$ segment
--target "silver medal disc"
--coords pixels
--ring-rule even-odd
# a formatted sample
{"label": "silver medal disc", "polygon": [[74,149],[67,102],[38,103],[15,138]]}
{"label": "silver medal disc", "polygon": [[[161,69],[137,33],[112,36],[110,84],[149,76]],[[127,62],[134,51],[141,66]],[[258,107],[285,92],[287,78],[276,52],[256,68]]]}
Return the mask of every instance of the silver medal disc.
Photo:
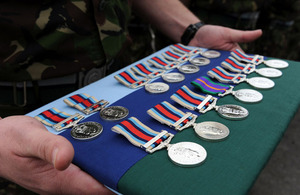
{"label": "silver medal disc", "polygon": [[200,54],[203,56],[209,58],[216,58],[220,57],[221,53],[215,50],[208,50]]}
{"label": "silver medal disc", "polygon": [[109,120],[113,121],[122,119],[126,117],[129,113],[128,109],[124,107],[120,106],[110,106],[105,108],[100,111],[100,116],[102,119]]}
{"label": "silver medal disc", "polygon": [[162,76],[163,80],[166,80],[164,81],[172,83],[176,82],[180,82],[184,80],[185,78],[185,76],[183,74],[179,73],[168,73],[163,75]]}
{"label": "silver medal disc", "polygon": [[179,166],[188,167],[200,165],[206,158],[207,157],[207,153],[205,149],[200,145],[192,142],[180,142],[175,144],[171,144],[168,148],[168,155],[172,162]]}
{"label": "silver medal disc", "polygon": [[270,79],[263,77],[255,77],[247,79],[247,83],[248,83],[252,86],[259,89],[269,89],[274,87],[275,85],[274,81],[273,81]]}
{"label": "silver medal disc", "polygon": [[208,122],[204,122],[196,124],[195,125],[194,127],[195,131],[199,137],[204,139],[206,140],[217,141],[225,139],[229,134],[230,132],[227,126],[224,125],[220,123],[211,121],[206,121]]}
{"label": "silver medal disc", "polygon": [[84,122],[79,124],[78,124],[72,128],[71,132],[71,136],[75,139],[83,140],[87,140],[92,139],[98,136],[102,133],[103,129],[103,126],[100,124],[96,122]]}
{"label": "silver medal disc", "polygon": [[277,60],[275,59],[273,60],[268,60],[264,61],[264,65],[265,64],[270,67],[275,68],[280,68],[278,69],[285,68],[286,68],[290,65],[285,61],[281,60]]}
{"label": "silver medal disc", "polygon": [[199,67],[195,65],[187,64],[188,65],[183,65],[179,67],[178,68],[179,71],[183,73],[190,74],[198,72],[200,69]]}
{"label": "silver medal disc", "polygon": [[259,102],[263,99],[263,95],[259,92],[255,90],[251,89],[241,89],[233,92],[235,98],[243,102],[248,103],[255,103]]}
{"label": "silver medal disc", "polygon": [[145,87],[146,91],[150,92],[151,93],[163,93],[169,90],[169,85],[165,83],[161,82],[153,82],[155,83],[146,84]]}
{"label": "silver medal disc", "polygon": [[223,117],[227,119],[234,120],[240,120],[246,118],[249,114],[248,110],[241,106],[237,105],[234,105],[229,104],[225,105],[222,105],[217,108],[217,112]]}
{"label": "silver medal disc", "polygon": [[274,78],[282,76],[282,71],[279,70],[274,68],[259,68],[261,69],[256,69],[256,73],[257,73],[262,76],[267,77]]}
{"label": "silver medal disc", "polygon": [[194,65],[199,66],[204,66],[209,64],[210,62],[210,60],[206,58],[202,57],[195,57],[197,58],[193,58],[189,59],[189,62]]}

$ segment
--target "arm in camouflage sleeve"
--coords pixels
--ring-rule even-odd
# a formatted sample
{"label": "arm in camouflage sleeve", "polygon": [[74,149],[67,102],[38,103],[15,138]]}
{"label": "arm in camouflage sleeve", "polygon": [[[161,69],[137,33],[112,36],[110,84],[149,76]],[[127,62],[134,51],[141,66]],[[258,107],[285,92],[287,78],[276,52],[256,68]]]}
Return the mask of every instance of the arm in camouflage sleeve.
{"label": "arm in camouflage sleeve", "polygon": [[[178,0],[167,0],[163,1],[159,0],[133,0],[133,10],[146,19],[154,26],[158,28],[162,32],[176,42],[180,42],[181,37],[186,28],[191,24],[197,23],[201,20],[195,16],[195,15]],[[214,49],[231,50],[239,48],[238,42],[249,42],[254,40],[261,36],[262,32],[261,30],[249,31],[244,31],[236,30],[224,27],[212,25],[205,25],[199,29],[194,37],[189,44],[190,45]]]}

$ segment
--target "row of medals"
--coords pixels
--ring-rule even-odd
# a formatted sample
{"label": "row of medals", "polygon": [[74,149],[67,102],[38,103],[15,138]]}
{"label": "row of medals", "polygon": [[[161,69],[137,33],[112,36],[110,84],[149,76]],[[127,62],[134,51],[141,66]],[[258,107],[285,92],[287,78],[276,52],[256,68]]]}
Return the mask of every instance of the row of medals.
{"label": "row of medals", "polygon": [[[199,144],[191,142],[179,142],[179,143],[167,145],[168,155],[171,161],[177,165],[185,167],[192,167],[200,164],[204,162],[207,156],[206,150]],[[220,141],[225,139],[230,133],[229,128],[223,124],[213,121],[200,122],[202,123],[193,124],[196,134],[201,138],[210,141]],[[84,140],[95,138],[103,132],[103,128],[101,124],[94,122],[87,122],[76,125],[71,131],[72,138]],[[200,70],[200,66],[205,66],[210,64],[210,60],[207,58],[217,58],[221,55],[218,51],[212,50],[205,51],[205,57],[197,57],[189,59],[190,64],[186,64],[178,67],[178,70],[183,73],[188,74],[196,73]],[[145,90],[150,93],[156,94],[159,93],[163,93],[169,90],[169,86],[168,83],[182,82],[186,77],[180,73],[168,73],[161,76],[162,78],[167,83],[157,82],[150,83],[145,85]],[[235,120],[246,118],[248,115],[248,111],[243,107],[236,105],[223,105],[218,107],[217,112],[223,117],[228,119]],[[105,120],[116,121],[126,118],[129,113],[127,108],[120,106],[110,106],[100,110],[100,117]],[[263,76],[270,77],[279,77],[283,74],[278,69],[287,67],[288,65],[285,61],[279,60],[268,60],[263,63],[271,68],[260,68],[261,72],[255,71]],[[232,93],[238,100],[249,103],[255,103],[261,101],[263,97],[261,93],[255,90],[249,89],[241,89]],[[249,84],[256,88],[263,89],[273,88],[274,84],[272,80],[262,77],[256,77],[252,80],[250,80]],[[88,129],[88,131],[83,131],[84,129]],[[239,114],[231,114],[235,112]]]}

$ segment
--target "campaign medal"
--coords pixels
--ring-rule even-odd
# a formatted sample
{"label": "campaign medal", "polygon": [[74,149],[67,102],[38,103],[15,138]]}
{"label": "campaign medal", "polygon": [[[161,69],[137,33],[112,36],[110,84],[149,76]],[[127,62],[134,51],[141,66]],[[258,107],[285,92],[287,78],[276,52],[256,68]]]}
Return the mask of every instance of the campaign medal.
{"label": "campaign medal", "polygon": [[180,82],[184,80],[185,78],[185,76],[183,74],[179,73],[166,73],[168,74],[163,74],[162,76],[163,80],[166,80],[164,81],[172,83],[179,82]]}
{"label": "campaign medal", "polygon": [[198,123],[194,126],[196,134],[200,137],[200,138],[211,141],[219,141],[224,139],[228,136],[230,132],[228,127],[223,124],[217,122],[211,121],[207,121],[205,122]]}
{"label": "campaign medal", "polygon": [[259,102],[263,99],[263,95],[259,92],[255,90],[251,89],[242,89],[235,91],[233,91],[234,86],[214,82],[210,79],[208,77],[202,76],[191,82],[191,84],[198,88],[205,93],[213,95],[224,96],[228,94],[232,94],[237,100],[248,103],[254,103]]}
{"label": "campaign medal", "polygon": [[176,44],[174,44],[170,46],[171,49],[176,52],[182,55],[186,54],[186,55],[190,57],[190,56],[197,55],[201,53],[202,53],[202,49],[200,48],[195,48],[190,46],[186,46],[182,44],[178,43]]}
{"label": "campaign medal", "polygon": [[289,66],[288,62],[281,60],[273,59],[271,60],[267,60],[263,61],[264,64],[270,67],[275,68],[281,69],[286,68]]}
{"label": "campaign medal", "polygon": [[65,112],[63,112],[53,107],[41,113],[34,117],[35,118],[44,124],[53,128],[57,131],[61,131],[64,129],[74,126],[81,120],[85,117],[84,116],[78,113],[71,115]]}
{"label": "campaign medal", "polygon": [[216,58],[220,57],[221,53],[215,50],[208,50],[206,51],[201,53],[201,55],[207,58]]}
{"label": "campaign medal", "polygon": [[168,151],[168,155],[171,161],[175,164],[180,166],[189,167],[199,165],[205,160],[207,155],[206,151],[203,147],[198,144],[190,142],[181,142],[174,144],[169,144],[174,135],[164,130],[160,132],[155,131],[150,128],[134,117],[131,117],[112,127],[112,131],[113,131],[126,137],[131,144],[144,150],[149,153],[152,153],[158,150],[162,149],[166,147]]}
{"label": "campaign medal", "polygon": [[89,140],[94,138],[98,136],[102,133],[103,129],[103,126],[100,124],[96,122],[86,122],[78,124],[77,125],[73,127],[71,131],[71,135],[74,139],[83,140]]}
{"label": "campaign medal", "polygon": [[210,62],[211,61],[207,58],[201,57],[196,57],[194,58],[190,58],[189,61],[191,64],[198,66],[205,66],[209,64]]}
{"label": "campaign medal", "polygon": [[128,109],[122,106],[109,106],[100,111],[100,116],[102,119],[109,120],[113,121],[122,119],[126,117],[129,113]]}
{"label": "campaign medal", "polygon": [[187,65],[184,65],[177,67],[179,71],[183,73],[190,74],[198,72],[200,69],[198,66],[189,64],[185,64]]}
{"label": "campaign medal", "polygon": [[180,65],[180,63],[175,61],[173,61],[173,62],[166,59],[162,56],[155,56],[151,58],[147,61],[151,64],[160,69],[169,70],[174,68]]}
{"label": "campaign medal", "polygon": [[246,79],[246,82],[252,86],[259,89],[269,89],[274,87],[275,85],[274,81],[273,81],[270,79],[262,77],[251,77],[253,78]]}
{"label": "campaign medal", "polygon": [[161,82],[152,82],[154,83],[146,84],[145,86],[145,90],[149,92],[150,93],[163,93],[169,90],[169,85],[165,83]]}
{"label": "campaign medal", "polygon": [[84,93],[80,93],[82,94],[76,94],[69,97],[63,100],[66,104],[77,109],[82,112],[86,114],[90,114],[97,111],[102,110],[105,106],[109,104],[109,102],[105,100],[101,100],[99,101],[94,97]]}
{"label": "campaign medal", "polygon": [[259,68],[261,69],[256,69],[255,72],[262,76],[272,78],[276,78],[282,76],[282,72],[280,70],[273,68]]}
{"label": "campaign medal", "polygon": [[257,65],[263,62],[264,61],[264,57],[259,55],[252,55],[246,54],[241,51],[238,49],[234,50],[236,51],[231,52],[231,55],[236,59],[241,62],[243,62],[247,64],[252,64]]}
{"label": "campaign medal", "polygon": [[210,110],[214,109],[223,117],[227,119],[237,120],[239,119],[243,119],[247,117],[249,113],[248,113],[247,109],[237,105],[225,105],[217,106],[216,104],[217,100],[218,99],[210,95],[203,96],[193,92],[188,87],[184,85],[171,96],[172,101],[173,100],[182,106],[190,110],[195,110],[201,113],[205,113]]}

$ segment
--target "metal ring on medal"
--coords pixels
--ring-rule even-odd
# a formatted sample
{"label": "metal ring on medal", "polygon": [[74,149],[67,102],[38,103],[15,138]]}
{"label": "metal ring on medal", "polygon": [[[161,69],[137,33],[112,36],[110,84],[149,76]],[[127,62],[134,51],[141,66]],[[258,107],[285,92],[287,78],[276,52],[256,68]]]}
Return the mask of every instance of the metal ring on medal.
{"label": "metal ring on medal", "polygon": [[203,56],[209,58],[216,58],[220,57],[221,53],[215,50],[208,50],[200,54]]}
{"label": "metal ring on medal", "polygon": [[274,59],[272,60],[268,60],[264,61],[264,65],[265,64],[270,67],[275,68],[280,68],[278,69],[283,68],[287,68],[289,66],[288,62],[282,60],[278,60]]}
{"label": "metal ring on medal", "polygon": [[82,140],[87,140],[92,139],[98,136],[102,133],[103,129],[103,127],[100,123],[94,122],[85,122],[78,124],[72,128],[71,132],[70,132],[72,137],[75,139]]}
{"label": "metal ring on medal", "polygon": [[179,67],[178,66],[179,71],[183,73],[190,74],[198,72],[200,69],[198,66],[189,64],[185,64],[187,65],[183,65]]}
{"label": "metal ring on medal", "polygon": [[128,109],[122,106],[110,106],[105,108],[100,111],[100,116],[102,119],[109,120],[113,121],[122,119],[126,117],[129,113]]}
{"label": "metal ring on medal", "polygon": [[246,118],[249,114],[248,110],[241,106],[237,105],[234,105],[228,104],[226,105],[222,105],[218,107],[217,112],[224,118],[232,120],[240,120]]}
{"label": "metal ring on medal", "polygon": [[183,74],[179,73],[168,73],[163,75],[162,76],[163,80],[166,80],[164,81],[172,83],[176,82],[180,82],[184,80],[185,78],[185,76]]}
{"label": "metal ring on medal", "polygon": [[191,142],[180,142],[175,144],[171,144],[168,148],[168,155],[172,162],[176,164],[177,165],[185,167],[191,167],[199,165],[205,160],[207,156],[207,152],[206,151],[201,145]]}
{"label": "metal ring on medal", "polygon": [[199,137],[204,139],[206,140],[215,141],[219,141],[224,139],[228,136],[230,132],[228,127],[223,124],[217,122],[211,121],[207,121],[205,122],[199,123],[195,125],[195,131]]}
{"label": "metal ring on medal", "polygon": [[189,59],[189,62],[194,65],[199,66],[204,66],[209,64],[210,62],[210,60],[206,58],[202,57],[197,57]]}
{"label": "metal ring on medal", "polygon": [[151,93],[163,93],[169,90],[169,85],[165,83],[161,82],[153,82],[155,83],[146,84],[145,87],[146,90]]}
{"label": "metal ring on medal", "polygon": [[259,68],[261,69],[257,69],[256,71],[259,75],[267,77],[274,78],[282,76],[282,71],[279,70],[274,68]]}
{"label": "metal ring on medal", "polygon": [[255,103],[259,102],[263,99],[263,95],[259,92],[255,90],[251,89],[241,89],[234,92],[234,97],[239,100],[246,103]]}
{"label": "metal ring on medal", "polygon": [[255,77],[247,79],[247,83],[248,83],[252,86],[259,89],[269,89],[274,87],[275,85],[274,81],[271,80],[271,79],[263,77]]}

